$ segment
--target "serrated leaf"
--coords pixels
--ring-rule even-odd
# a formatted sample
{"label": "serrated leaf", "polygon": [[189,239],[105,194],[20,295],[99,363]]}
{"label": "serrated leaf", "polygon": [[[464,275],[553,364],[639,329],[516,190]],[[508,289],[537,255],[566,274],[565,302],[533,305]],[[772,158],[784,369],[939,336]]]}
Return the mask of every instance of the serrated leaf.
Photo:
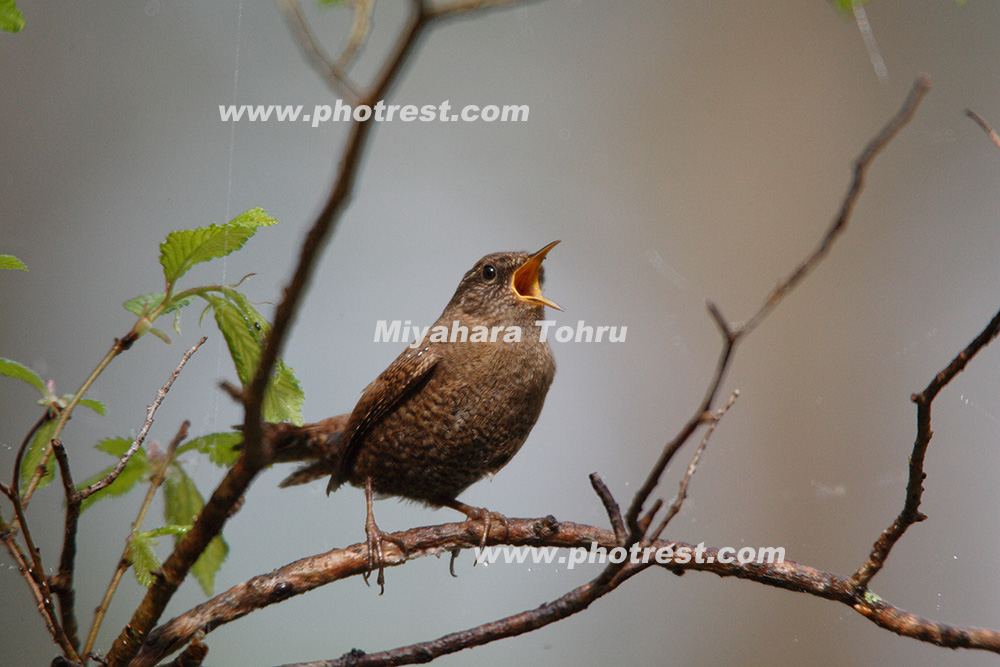
{"label": "serrated leaf", "polygon": [[4,358],[0,358],[0,375],[22,380],[33,386],[40,391],[43,397],[48,397],[49,393],[45,383],[37,373],[16,361]]}
{"label": "serrated leaf", "polygon": [[[164,485],[165,504],[164,509],[165,520],[170,524],[183,525],[191,525],[204,506],[203,498],[190,478],[178,464],[171,464]],[[228,553],[228,547],[219,535],[215,537],[208,545],[202,554],[192,567],[191,571],[198,580],[206,595],[211,595],[215,576]]]}
{"label": "serrated leaf", "polygon": [[[95,503],[105,498],[122,496],[130,491],[148,474],[150,467],[146,453],[141,447],[136,452],[116,479],[110,485],[86,498],[81,505],[81,511],[85,510]],[[101,441],[96,448],[118,459],[125,453],[134,440],[127,438],[108,438]],[[115,468],[113,464],[78,485],[78,491],[97,482],[107,476]]]}
{"label": "serrated leaf", "polygon": [[[57,420],[53,419],[43,424],[36,432],[28,446],[23,458],[21,468],[20,491],[24,493],[30,480],[34,474],[42,459],[55,431]],[[40,489],[47,485],[53,478],[54,457],[50,456],[46,468],[46,472],[41,478],[37,488]]]}
{"label": "serrated leaf", "polygon": [[251,381],[260,359],[260,343],[266,327],[266,321],[248,319],[244,313],[229,301],[212,295],[204,296],[212,306],[214,316],[218,327],[225,339],[241,383],[245,386]]}
{"label": "serrated leaf", "polygon": [[243,440],[243,434],[238,432],[221,432],[198,437],[187,442],[178,448],[177,455],[190,451],[196,451],[207,455],[212,463],[225,467],[229,467],[238,459],[240,452],[236,448]]}
{"label": "serrated leaf", "polygon": [[274,376],[266,389],[262,409],[262,416],[265,421],[272,422],[289,422],[298,426],[302,425],[303,421],[301,410],[304,399],[304,392],[292,369],[279,359],[276,363]]}
{"label": "serrated leaf", "polygon": [[[0,269],[22,270],[27,271],[27,266],[18,258],[12,255],[0,254]],[[2,8],[4,1],[0,0],[0,21],[2,21]]]}
{"label": "serrated leaf", "polygon": [[154,573],[160,569],[161,564],[152,547],[158,542],[146,533],[142,532],[135,532],[128,544],[129,558],[132,564],[134,573],[140,585],[148,588],[155,580]]}
{"label": "serrated leaf", "polygon": [[[226,299],[207,294],[203,296],[212,305],[217,324],[227,343],[240,381],[244,387],[250,383],[259,364],[262,344],[271,327],[244,295],[230,288],[223,288],[222,292]],[[302,425],[301,406],[304,400],[304,394],[293,370],[279,359],[275,366],[275,373],[265,392],[262,410],[265,421],[276,422],[288,421],[298,425]]]}
{"label": "serrated leaf", "polygon": [[94,399],[81,399],[78,403],[78,405],[86,407],[92,410],[96,413],[103,416],[107,414],[107,408],[101,401]]}
{"label": "serrated leaf", "polygon": [[160,262],[164,270],[164,275],[168,284],[173,284],[193,266],[199,263],[225,256],[242,247],[248,239],[254,235],[258,227],[276,224],[277,220],[267,215],[261,208],[255,208],[244,213],[226,224],[172,232],[160,246]]}
{"label": "serrated leaf", "polygon": [[181,525],[192,525],[196,516],[202,509],[204,502],[194,483],[184,470],[178,464],[174,463],[169,466],[163,488],[165,501],[164,512],[164,518],[168,524]]}
{"label": "serrated leaf", "polygon": [[[153,310],[161,305],[165,297],[165,293],[152,293],[139,296],[122,303],[125,309],[139,317],[145,316]],[[166,314],[172,312],[177,311],[191,303],[191,298],[182,298],[180,299],[173,299],[164,310],[162,314]]]}

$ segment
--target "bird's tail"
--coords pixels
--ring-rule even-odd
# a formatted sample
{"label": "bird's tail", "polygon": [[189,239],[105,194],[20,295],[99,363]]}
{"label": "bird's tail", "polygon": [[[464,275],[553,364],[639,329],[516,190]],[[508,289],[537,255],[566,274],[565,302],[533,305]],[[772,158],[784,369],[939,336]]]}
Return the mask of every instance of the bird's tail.
{"label": "bird's tail", "polygon": [[270,441],[274,453],[273,462],[300,462],[306,463],[283,480],[279,486],[286,487],[307,483],[331,475],[331,486],[336,487],[341,484],[341,462],[342,454],[341,437],[350,415],[341,415],[318,422],[297,427],[287,423],[273,424],[265,424],[265,437]]}

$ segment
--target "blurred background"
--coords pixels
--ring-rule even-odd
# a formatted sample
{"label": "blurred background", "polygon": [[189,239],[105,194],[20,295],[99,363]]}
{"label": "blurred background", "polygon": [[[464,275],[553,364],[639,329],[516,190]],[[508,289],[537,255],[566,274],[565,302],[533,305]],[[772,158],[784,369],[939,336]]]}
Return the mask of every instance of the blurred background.
{"label": "blurred background", "polygon": [[[749,317],[769,290],[813,247],[841,203],[856,155],[901,103],[918,73],[929,72],[934,86],[913,121],[875,162],[849,228],[823,264],[742,346],[723,390],[742,397],[717,430],[668,537],[718,546],[783,546],[792,560],[848,575],[901,508],[916,419],[910,399],[976,335],[1000,307],[1000,152],[962,112],[968,106],[1000,127],[1000,4],[877,0],[865,6],[888,76],[876,73],[855,19],[822,0],[605,3],[549,0],[439,25],[423,41],[387,102],[406,104],[528,104],[528,123],[385,123],[376,127],[352,203],[327,249],[285,350],[304,387],[306,420],[350,411],[361,391],[403,348],[372,341],[377,319],[433,323],[466,270],[486,252],[536,248],[561,238],[547,260],[547,295],[565,307],[558,322],[628,326],[625,343],[553,344],[559,370],[539,422],[522,451],[501,473],[468,489],[461,500],[511,515],[607,524],[586,476],[596,470],[625,505],[663,446],[692,413],[713,370],[720,341],[703,304],[710,299],[734,322]],[[31,271],[0,273],[0,356],[21,361],[70,394],[133,321],[121,302],[162,288],[157,246],[169,231],[220,222],[259,205],[282,222],[257,234],[239,254],[194,269],[183,284],[233,282],[257,272],[243,287],[268,315],[331,180],[347,126],[220,121],[220,104],[333,104],[334,98],[304,60],[275,7],[267,1],[54,3],[21,0],[25,30],[0,36],[0,252],[18,255]],[[991,656],[947,650],[888,634],[843,605],[743,581],[649,571],[575,617],[533,633],[442,659],[441,665],[548,664],[992,664]],[[388,571],[384,597],[355,577],[266,609],[209,634],[209,665],[274,664],[336,657],[355,647],[372,652],[438,636],[542,604],[596,575],[599,566],[472,565],[464,553],[454,580],[444,559],[424,559]],[[872,587],[892,604],[946,623],[999,627],[1000,347],[987,348],[936,401],[923,510],[930,518],[907,532]],[[226,429],[242,415],[216,386],[236,376],[214,324],[190,307],[172,346],[146,336],[111,366],[89,393],[110,407],[105,418],[78,410],[63,437],[79,480],[111,462],[92,447],[103,437],[136,433],[157,390],[198,335],[210,337],[168,394],[149,437],[164,446],[186,418],[195,436]],[[224,531],[232,553],[217,577],[216,592],[299,558],[364,540],[364,493],[352,488],[326,497],[323,483],[280,491],[288,466],[261,475]],[[81,523],[76,597],[84,627],[107,585],[144,492],[139,490],[86,512]],[[1,654],[9,665],[45,664],[57,653],[7,552],[0,554]],[[39,414],[34,389],[0,377],[0,471],[8,477],[17,445]],[[37,494],[28,512],[46,564],[55,565],[62,542],[62,494],[55,483]],[[404,21],[403,3],[381,2],[355,79],[369,80]],[[462,518],[387,499],[375,507],[380,525],[390,531]],[[104,653],[144,593],[128,574],[95,648]],[[306,13],[331,53],[345,42],[351,13],[306,5]],[[205,495],[224,474],[202,457],[185,461]],[[190,579],[171,602],[165,620],[206,599]],[[656,493],[669,500],[691,452],[685,450]],[[145,527],[163,523],[158,504]]]}

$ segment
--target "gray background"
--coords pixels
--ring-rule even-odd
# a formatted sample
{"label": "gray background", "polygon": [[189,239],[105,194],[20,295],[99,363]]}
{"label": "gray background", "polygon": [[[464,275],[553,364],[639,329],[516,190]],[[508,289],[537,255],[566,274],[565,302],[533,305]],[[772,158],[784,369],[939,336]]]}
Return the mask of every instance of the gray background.
{"label": "gray background", "polygon": [[[433,322],[466,269],[488,251],[536,248],[562,238],[547,260],[547,294],[566,308],[560,322],[627,325],[625,344],[556,344],[558,372],[541,419],[524,449],[494,480],[474,485],[461,499],[512,515],[606,523],[586,476],[598,470],[623,504],[702,395],[720,344],[703,302],[712,298],[733,321],[743,319],[818,239],[845,192],[852,159],[898,106],[918,72],[930,72],[935,86],[911,124],[877,161],[850,227],[827,261],[743,345],[725,389],[740,388],[743,397],[716,433],[669,537],[719,546],[784,546],[790,559],[846,574],[854,570],[901,506],[916,413],[909,399],[982,328],[1000,305],[999,152],[961,112],[970,106],[1000,126],[999,5],[992,2],[874,1],[867,10],[890,74],[879,83],[854,21],[823,1],[608,3],[550,0],[441,26],[426,38],[389,102],[421,104],[530,104],[528,124],[394,123],[377,126],[356,195],[322,262],[285,354],[303,382],[307,420],[350,410],[361,389],[397,355],[401,346],[371,342],[378,318]],[[218,104],[322,104],[334,100],[306,64],[270,3],[43,3],[22,1],[26,30],[0,36],[0,251],[23,258],[31,271],[0,273],[0,355],[22,361],[70,393],[131,321],[120,302],[160,287],[157,245],[170,230],[224,221],[258,204],[281,220],[232,258],[197,268],[184,283],[233,282],[255,270],[246,288],[255,300],[273,301],[330,179],[345,126],[219,121]],[[633,580],[586,612],[544,630],[444,659],[441,664],[778,663],[987,664],[987,656],[948,651],[884,632],[844,606],[755,584],[694,573],[678,578],[656,570]],[[354,578],[259,612],[210,634],[210,665],[269,664],[338,656],[353,647],[374,651],[433,637],[535,606],[594,576],[598,567],[503,566],[473,568],[467,554],[452,580],[445,560],[427,559],[390,570],[384,597]],[[996,627],[1000,611],[997,515],[1000,351],[989,347],[937,402],[923,509],[931,518],[907,533],[873,590],[905,609],[946,622]],[[218,333],[191,308],[173,346],[148,337],[118,359],[92,390],[111,410],[102,418],[78,411],[64,436],[79,479],[110,461],[92,447],[103,436],[135,433],[157,389],[200,332],[211,337],[169,393],[150,437],[163,445],[186,417],[199,435],[239,422],[240,413],[214,386],[235,376]],[[284,469],[263,474],[224,533],[234,551],[218,576],[217,591],[298,558],[363,539],[363,494],[351,488],[326,498],[321,485],[279,491]],[[138,492],[88,512],[82,520],[77,594],[81,611],[94,608],[108,582],[142,495]],[[6,553],[0,559],[3,664],[46,664],[56,651]],[[10,470],[15,446],[38,413],[32,389],[0,379],[0,470]],[[56,562],[61,540],[61,495],[54,485],[37,496],[29,512],[47,564]],[[458,515],[386,500],[376,506],[380,525],[389,530],[459,519]],[[403,19],[399,6],[382,2],[358,78],[371,74]],[[128,574],[96,648],[105,652],[143,592]],[[348,14],[307,8],[332,51],[345,36]],[[189,581],[168,607],[168,618],[205,599]],[[205,493],[223,473],[200,458],[188,465]],[[658,492],[672,498],[678,471],[673,469]]]}

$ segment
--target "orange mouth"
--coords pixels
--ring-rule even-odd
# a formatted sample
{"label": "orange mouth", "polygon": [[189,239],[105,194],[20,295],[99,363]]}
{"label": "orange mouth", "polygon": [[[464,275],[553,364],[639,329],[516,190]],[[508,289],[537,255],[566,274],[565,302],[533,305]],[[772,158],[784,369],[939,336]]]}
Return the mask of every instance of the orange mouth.
{"label": "orange mouth", "polygon": [[561,311],[563,310],[559,305],[543,296],[538,280],[542,262],[549,251],[561,241],[557,240],[549,244],[534,254],[514,272],[512,279],[512,287],[515,293],[520,298],[533,303],[554,308]]}

